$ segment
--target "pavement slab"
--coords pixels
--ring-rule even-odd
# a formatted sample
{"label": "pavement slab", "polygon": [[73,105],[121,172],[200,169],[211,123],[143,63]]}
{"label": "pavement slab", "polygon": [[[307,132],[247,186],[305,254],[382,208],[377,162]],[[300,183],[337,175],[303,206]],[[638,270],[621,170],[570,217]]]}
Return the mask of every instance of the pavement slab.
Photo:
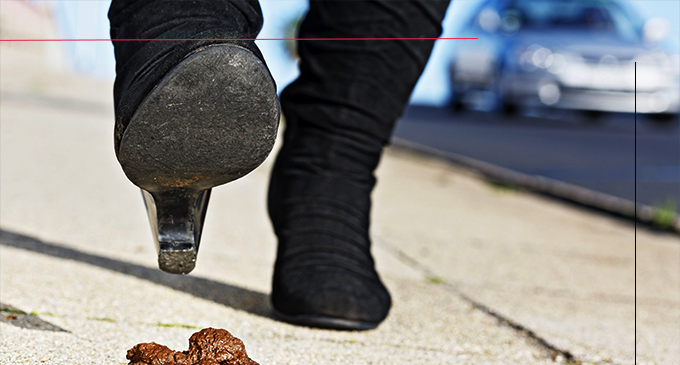
{"label": "pavement slab", "polygon": [[[374,332],[346,332],[311,329],[289,325],[272,319],[267,295],[246,290],[217,293],[212,297],[194,295],[191,289],[183,290],[146,279],[143,271],[155,269],[142,267],[127,274],[104,267],[93,260],[85,262],[75,253],[71,258],[53,256],[49,250],[39,246],[40,252],[34,251],[31,245],[35,239],[22,235],[4,232],[1,238],[2,248],[0,265],[4,300],[11,301],[15,307],[32,313],[66,332],[60,332],[21,328],[7,323],[0,324],[4,339],[0,348],[0,363],[11,364],[25,361],[34,362],[90,364],[125,364],[125,351],[137,343],[154,341],[179,350],[186,349],[188,337],[199,329],[207,327],[226,328],[243,340],[251,357],[263,364],[329,363],[352,364],[447,364],[523,362],[531,364],[552,363],[537,347],[533,346],[515,332],[436,284],[388,277],[386,281],[394,296],[395,304],[388,320]],[[38,242],[43,245],[58,246],[50,243]],[[120,266],[131,265],[121,261]],[[223,295],[231,298],[221,301]]]}
{"label": "pavement slab", "polygon": [[476,302],[482,303],[496,313],[524,327],[557,348],[568,352],[581,361],[624,364],[643,363],[680,364],[680,241],[677,235],[637,228],[632,223],[547,198],[479,182],[478,177],[440,161],[393,150],[393,158],[384,160],[379,177],[381,181],[375,195],[375,234]]}
{"label": "pavement slab", "polygon": [[[375,331],[361,332],[328,331],[292,326],[273,319],[268,297],[276,244],[265,210],[266,186],[271,160],[245,178],[214,190],[196,270],[189,276],[167,275],[156,268],[155,253],[139,190],[127,182],[113,155],[110,83],[93,82],[82,87],[82,79],[48,78],[41,81],[41,90],[27,96],[8,86],[2,92],[0,115],[0,165],[0,283],[2,303],[64,330],[60,332],[15,326],[12,319],[1,322],[0,364],[28,363],[79,364],[124,364],[126,350],[137,343],[154,341],[178,350],[186,349],[189,335],[204,327],[226,328],[244,341],[252,358],[263,364],[459,364],[552,363],[549,353],[440,285],[426,281],[423,275],[378,245],[374,249],[377,265],[396,301],[387,321]],[[56,105],[50,82],[88,90],[85,99],[74,98],[66,105]],[[2,71],[5,84],[22,85],[20,80],[10,84],[5,75],[22,75]],[[78,108],[83,99],[96,108]]]}
{"label": "pavement slab", "polygon": [[395,301],[388,319],[377,330],[363,332],[319,330],[285,324],[272,318],[269,295],[277,243],[266,214],[266,189],[272,158],[247,177],[213,190],[196,271],[187,276],[172,276],[157,269],[155,251],[139,190],[127,181],[113,154],[113,113],[110,82],[2,68],[0,95],[0,303],[5,307],[64,331],[15,325],[12,318],[0,320],[0,364],[125,364],[125,351],[137,343],[154,341],[180,351],[187,348],[189,335],[205,327],[225,328],[244,341],[250,357],[263,364],[547,364],[566,360],[565,353],[584,363],[633,364],[637,337],[638,364],[679,364],[680,252],[677,236],[637,229],[637,318],[636,314],[635,231],[632,224],[530,194],[491,186],[476,176],[438,160],[388,148],[379,170],[372,217],[375,262]]}

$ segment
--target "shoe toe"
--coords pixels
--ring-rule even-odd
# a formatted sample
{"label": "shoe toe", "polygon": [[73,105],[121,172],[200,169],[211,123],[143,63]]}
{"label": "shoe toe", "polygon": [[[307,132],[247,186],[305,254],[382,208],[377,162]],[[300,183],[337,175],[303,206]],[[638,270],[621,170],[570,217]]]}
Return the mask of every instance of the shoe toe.
{"label": "shoe toe", "polygon": [[320,321],[337,319],[364,324],[371,324],[370,328],[374,327],[385,319],[391,306],[391,301],[389,293],[378,277],[369,277],[339,268],[307,268],[276,278],[272,297],[273,306],[280,313],[295,321],[296,317],[302,319],[316,318]]}

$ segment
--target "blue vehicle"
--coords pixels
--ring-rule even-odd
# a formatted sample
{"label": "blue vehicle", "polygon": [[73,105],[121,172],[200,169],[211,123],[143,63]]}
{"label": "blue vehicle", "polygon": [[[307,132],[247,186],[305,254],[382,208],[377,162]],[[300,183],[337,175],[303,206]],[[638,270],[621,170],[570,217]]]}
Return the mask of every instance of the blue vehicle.
{"label": "blue vehicle", "polygon": [[485,110],[500,109],[509,114],[522,107],[544,107],[601,112],[633,112],[635,105],[635,63],[637,63],[637,112],[671,117],[680,111],[680,61],[677,55],[670,56],[661,46],[666,22],[657,18],[644,21],[624,2],[599,0],[489,0],[482,3],[463,27],[461,37],[476,37],[480,40],[457,44],[450,70],[454,106],[459,107],[470,106]]}

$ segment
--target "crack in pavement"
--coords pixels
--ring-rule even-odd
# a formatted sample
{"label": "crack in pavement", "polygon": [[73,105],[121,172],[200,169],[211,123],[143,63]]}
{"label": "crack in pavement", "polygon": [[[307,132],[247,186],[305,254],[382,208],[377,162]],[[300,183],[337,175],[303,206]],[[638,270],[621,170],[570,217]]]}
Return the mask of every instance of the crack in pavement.
{"label": "crack in pavement", "polygon": [[[186,293],[240,310],[263,317],[270,317],[267,295],[202,278],[186,277],[175,278],[171,280],[157,270],[96,255],[82,252],[74,249],[46,242],[27,236],[0,229],[0,245],[35,252],[45,255],[78,261],[91,265],[132,276],[172,288]],[[508,326],[524,337],[531,344],[543,351],[547,357],[555,361],[563,360],[570,364],[582,364],[582,360],[576,358],[570,351],[558,348],[530,329],[497,312],[466,294],[454,285],[443,282],[437,284],[465,301],[475,308],[494,318],[502,325]],[[382,239],[374,239],[375,243],[384,249],[399,261],[417,271],[425,277],[438,277],[433,271],[399,249]],[[54,331],[69,332],[41,320],[36,316],[23,314],[27,317],[33,317],[41,322],[42,327]],[[216,286],[220,286],[218,292],[226,292],[230,295],[216,297],[213,293]],[[9,311],[24,312],[7,305]],[[208,286],[208,290],[197,291],[196,288]],[[233,300],[234,297],[242,297],[241,300]]]}
{"label": "crack in pavement", "polygon": [[[463,292],[456,286],[443,282],[437,284],[459,297],[475,308],[489,315],[498,320],[501,325],[505,325],[511,328],[528,340],[528,342],[536,346],[544,352],[550,358],[554,361],[558,361],[560,358],[570,364],[580,364],[583,362],[577,359],[570,351],[559,348],[546,340],[530,329],[495,311],[484,304],[474,299]],[[427,267],[398,248],[381,238],[374,238],[374,242],[391,254],[398,260],[404,264],[419,272],[425,277],[440,277]]]}

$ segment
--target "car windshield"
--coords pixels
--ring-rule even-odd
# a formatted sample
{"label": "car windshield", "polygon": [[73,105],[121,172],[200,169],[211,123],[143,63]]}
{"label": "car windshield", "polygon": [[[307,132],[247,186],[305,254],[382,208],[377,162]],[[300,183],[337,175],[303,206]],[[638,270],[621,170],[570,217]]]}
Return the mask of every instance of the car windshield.
{"label": "car windshield", "polygon": [[[521,29],[531,29],[535,30],[552,29],[583,30],[593,32],[617,33],[627,38],[634,38],[637,34],[634,24],[624,11],[618,5],[611,1],[601,0],[537,0],[501,0],[496,3],[497,15],[502,30],[512,33]],[[491,9],[486,7],[481,13],[487,12]]]}

